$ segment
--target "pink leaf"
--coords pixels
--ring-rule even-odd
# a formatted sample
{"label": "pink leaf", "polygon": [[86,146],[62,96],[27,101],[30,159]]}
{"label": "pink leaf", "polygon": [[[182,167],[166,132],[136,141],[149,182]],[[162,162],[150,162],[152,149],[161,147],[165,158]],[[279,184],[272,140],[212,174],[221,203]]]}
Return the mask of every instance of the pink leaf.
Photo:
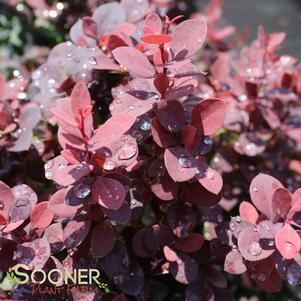
{"label": "pink leaf", "polygon": [[144,30],[145,35],[160,34],[161,34],[162,30],[162,23],[161,19],[157,14],[153,13],[149,13],[146,17],[144,23],[143,32]]}
{"label": "pink leaf", "polygon": [[272,210],[271,206],[272,202],[273,194],[276,189],[280,187],[283,187],[281,183],[276,179],[271,176],[264,174],[258,174],[252,181],[250,187],[250,191],[251,199],[256,208],[262,213],[266,215],[267,217],[272,219]]}
{"label": "pink leaf", "polygon": [[194,163],[193,158],[184,148],[180,147],[173,147],[165,150],[164,157],[165,165],[168,172],[171,178],[176,182],[184,182],[189,180],[193,178],[198,170]]}
{"label": "pink leaf", "polygon": [[256,209],[253,205],[248,202],[245,202],[245,201],[241,203],[239,207],[240,217],[244,220],[248,221],[251,223],[256,225],[259,216]]}
{"label": "pink leaf", "polygon": [[181,23],[177,26],[173,32],[173,39],[170,44],[171,51],[173,52],[173,58],[176,60],[183,59],[189,57],[193,55],[200,49],[206,38],[207,34],[207,26],[205,21],[200,19],[196,20],[188,20]]}
{"label": "pink leaf", "polygon": [[275,240],[276,246],[278,250],[285,259],[292,259],[296,257],[300,250],[301,246],[301,240],[298,234],[290,225],[286,224],[276,233]]}
{"label": "pink leaf", "polygon": [[34,207],[30,215],[30,219],[31,223],[33,229],[44,229],[48,227],[52,221],[54,216],[53,212],[48,208],[48,202],[41,202]]}
{"label": "pink leaf", "polygon": [[130,47],[119,47],[113,51],[113,54],[118,63],[129,70],[131,72],[135,73],[135,74],[144,78],[153,78],[155,74],[155,70],[153,66],[151,64],[146,56],[138,50],[134,48]]}
{"label": "pink leaf", "polygon": [[5,184],[4,182],[0,181],[0,213],[4,218],[7,222],[9,219],[9,214],[12,206],[15,200],[15,197],[10,187]]}
{"label": "pink leaf", "polygon": [[219,99],[206,99],[199,102],[194,108],[192,112],[192,123],[197,129],[201,130],[204,135],[211,135],[215,133],[219,129],[223,126],[224,121],[226,114],[227,105],[223,100]]}
{"label": "pink leaf", "polygon": [[67,186],[72,184],[89,174],[93,169],[93,166],[83,162],[83,163],[71,165],[62,168],[53,174],[50,178],[58,184],[63,186]]}
{"label": "pink leaf", "polygon": [[247,269],[243,261],[243,259],[241,255],[237,251],[233,251],[229,253],[228,253],[225,259],[224,270],[229,273],[232,274],[243,274]]}
{"label": "pink leaf", "polygon": [[209,166],[208,164],[204,163],[198,163],[198,171],[196,174],[196,178],[202,186],[208,190],[210,192],[214,194],[219,194],[223,186],[223,180],[220,174]]}
{"label": "pink leaf", "polygon": [[126,195],[125,189],[124,188],[122,184],[118,181],[114,179],[105,177],[98,177],[92,186],[92,196],[95,202],[97,202],[102,206],[109,209],[115,209],[115,210],[121,207],[125,199]]}
{"label": "pink leaf", "polygon": [[[94,151],[102,148],[108,146],[114,142],[118,141],[122,136],[124,134],[129,130],[134,123],[136,119],[135,117],[129,114],[121,114],[119,115],[113,116],[109,119],[96,130],[95,133],[89,141],[89,150]],[[107,134],[110,133],[110,135]]]}
{"label": "pink leaf", "polygon": [[67,189],[61,189],[52,195],[49,201],[48,206],[55,215],[56,216],[60,218],[67,218],[75,216],[80,210],[81,212],[82,205],[76,206],[70,206],[65,204],[64,202]]}
{"label": "pink leaf", "polygon": [[75,248],[76,247],[81,244],[88,234],[90,230],[91,226],[91,222],[87,217],[86,215],[77,215],[73,220],[69,221],[65,228],[64,229],[63,233],[64,243],[67,249]]}

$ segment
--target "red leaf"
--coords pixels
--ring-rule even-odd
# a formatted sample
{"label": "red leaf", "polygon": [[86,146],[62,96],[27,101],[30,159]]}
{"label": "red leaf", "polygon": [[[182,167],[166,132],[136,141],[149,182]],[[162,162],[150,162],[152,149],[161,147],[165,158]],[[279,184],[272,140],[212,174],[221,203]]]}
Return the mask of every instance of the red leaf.
{"label": "red leaf", "polygon": [[141,40],[146,43],[150,44],[154,44],[159,45],[167,43],[171,41],[172,41],[172,37],[170,35],[162,34],[160,35],[146,35],[141,37]]}
{"label": "red leaf", "polygon": [[151,64],[146,56],[138,50],[134,48],[130,47],[119,47],[113,51],[113,54],[118,63],[129,70],[131,72],[135,73],[135,74],[144,78],[153,78],[155,74],[155,70],[153,66]]}
{"label": "red leaf", "polygon": [[161,100],[157,105],[155,109],[155,114],[162,126],[168,131],[174,133],[176,133],[181,131],[185,124],[185,119],[184,110],[181,104],[177,101],[171,101]]}
{"label": "red leaf", "polygon": [[196,252],[201,249],[202,246],[204,242],[204,240],[203,236],[197,233],[191,233],[188,237],[184,238],[178,238],[175,240],[174,247],[179,250],[184,252],[191,253]]}
{"label": "red leaf", "polygon": [[157,145],[163,148],[166,148],[171,147],[177,145],[177,143],[175,139],[173,134],[163,128],[163,127],[159,122],[157,118],[152,119],[152,123],[151,132],[154,140]]}
{"label": "red leaf", "polygon": [[219,129],[223,126],[224,120],[226,115],[227,105],[223,100],[219,99],[206,99],[199,102],[194,108],[192,112],[192,123],[197,129],[201,130],[204,135],[211,135],[215,133]]}
{"label": "red leaf", "polygon": [[292,259],[296,257],[300,250],[301,246],[301,240],[298,234],[290,225],[286,224],[276,233],[275,240],[276,246],[278,250],[285,259]]}
{"label": "red leaf", "polygon": [[291,193],[285,188],[280,188],[282,187],[275,189],[272,199],[272,210],[274,214],[274,221],[278,221],[281,217],[284,221],[292,205],[292,198]]}
{"label": "red leaf", "polygon": [[196,204],[199,207],[210,207],[214,206],[218,204],[221,198],[222,197],[218,194],[214,194],[210,192],[203,186],[198,182],[194,182],[196,183],[185,183],[185,185],[182,189],[182,197],[185,201]]}
{"label": "red leaf", "polygon": [[41,202],[34,207],[31,213],[30,218],[31,224],[33,229],[44,229],[48,227],[52,221],[54,216],[53,212],[48,208],[48,202]]}
{"label": "red leaf", "polygon": [[156,88],[162,96],[163,98],[169,86],[169,79],[166,74],[162,73],[158,73],[155,78],[154,80],[154,84]]}
{"label": "red leaf", "polygon": [[245,201],[241,203],[239,207],[240,217],[244,220],[248,221],[251,223],[256,225],[259,216],[256,209],[253,205],[248,202],[245,202]]}
{"label": "red leaf", "polygon": [[123,185],[118,181],[114,179],[105,177],[98,177],[92,186],[92,196],[95,202],[97,202],[102,206],[109,209],[113,209],[115,210],[121,207],[124,202],[126,195],[126,193]]}
{"label": "red leaf", "polygon": [[87,16],[83,18],[83,31],[85,35],[91,38],[96,40],[97,38],[97,25],[93,18]]}
{"label": "red leaf", "polygon": [[185,125],[182,130],[182,143],[186,145],[185,146],[189,147],[193,147],[192,146],[195,140],[196,136],[196,128],[193,126],[189,124],[187,125]]}
{"label": "red leaf", "polygon": [[109,223],[104,222],[100,224],[99,224],[92,230],[91,243],[91,247],[92,255],[95,257],[103,257],[110,253],[112,250],[115,244],[116,239],[114,231],[112,227]]}

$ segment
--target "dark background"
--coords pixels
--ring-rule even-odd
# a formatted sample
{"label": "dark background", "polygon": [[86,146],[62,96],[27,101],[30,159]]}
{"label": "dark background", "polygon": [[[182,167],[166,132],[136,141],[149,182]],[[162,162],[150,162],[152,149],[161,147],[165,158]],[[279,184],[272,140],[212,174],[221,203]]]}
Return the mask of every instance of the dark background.
{"label": "dark background", "polygon": [[[301,59],[301,0],[224,0],[224,18],[226,23],[235,25],[239,32],[246,24],[249,28],[250,34],[248,41],[251,41],[256,36],[257,26],[263,24],[267,33],[286,31],[287,37],[280,52],[289,54]],[[201,0],[196,0],[195,4],[200,10],[207,1]]]}

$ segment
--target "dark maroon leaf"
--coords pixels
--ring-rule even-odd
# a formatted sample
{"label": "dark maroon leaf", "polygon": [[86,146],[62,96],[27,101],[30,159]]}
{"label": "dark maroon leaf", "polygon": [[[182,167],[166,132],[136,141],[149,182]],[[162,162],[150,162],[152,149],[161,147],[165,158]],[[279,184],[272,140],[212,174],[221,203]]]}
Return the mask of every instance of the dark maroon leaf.
{"label": "dark maroon leaf", "polygon": [[116,238],[115,235],[114,231],[112,227],[109,223],[105,222],[99,224],[92,230],[91,243],[91,247],[92,255],[95,257],[103,257],[110,253],[114,246]]}
{"label": "dark maroon leaf", "polygon": [[65,247],[69,249],[74,248],[81,244],[88,234],[91,227],[91,222],[87,217],[86,215],[77,215],[73,220],[69,221],[65,228],[64,227],[63,235]]}

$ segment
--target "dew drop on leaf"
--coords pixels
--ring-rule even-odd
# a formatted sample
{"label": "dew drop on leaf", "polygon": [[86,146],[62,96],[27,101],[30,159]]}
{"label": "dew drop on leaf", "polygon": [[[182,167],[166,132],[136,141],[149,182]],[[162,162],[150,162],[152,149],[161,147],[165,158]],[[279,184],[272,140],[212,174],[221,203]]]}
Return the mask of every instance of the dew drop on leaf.
{"label": "dew drop on leaf", "polygon": [[212,145],[213,143],[213,139],[209,136],[205,137],[203,140],[204,144],[208,145]]}
{"label": "dew drop on leaf", "polygon": [[135,156],[137,152],[137,148],[135,144],[133,143],[125,143],[118,151],[118,158],[121,160],[126,160],[130,159]]}
{"label": "dew drop on leaf", "polygon": [[18,199],[17,201],[16,199],[15,205],[18,209],[20,207],[27,206],[29,203],[29,199]]}
{"label": "dew drop on leaf", "polygon": [[106,161],[103,166],[103,169],[108,170],[113,170],[116,166],[116,164],[112,161]]}
{"label": "dew drop on leaf", "polygon": [[77,197],[81,199],[83,199],[87,197],[91,192],[91,190],[90,185],[82,183],[84,184],[80,184],[74,187],[74,192]]}
{"label": "dew drop on leaf", "polygon": [[52,172],[50,171],[46,171],[45,176],[47,179],[51,179],[52,177]]}
{"label": "dew drop on leaf", "polygon": [[192,165],[192,163],[188,158],[182,157],[179,158],[179,163],[182,167],[186,168],[190,168]]}
{"label": "dew drop on leaf", "polygon": [[256,256],[260,255],[262,252],[262,248],[260,246],[259,242],[255,241],[252,241],[249,246],[248,251],[251,255]]}
{"label": "dew drop on leaf", "polygon": [[144,131],[149,131],[151,128],[151,123],[149,121],[145,121],[140,125],[140,129]]}
{"label": "dew drop on leaf", "polygon": [[296,286],[300,284],[301,282],[301,270],[299,266],[295,264],[293,264],[289,266],[287,270],[287,277],[288,283],[292,286]]}

